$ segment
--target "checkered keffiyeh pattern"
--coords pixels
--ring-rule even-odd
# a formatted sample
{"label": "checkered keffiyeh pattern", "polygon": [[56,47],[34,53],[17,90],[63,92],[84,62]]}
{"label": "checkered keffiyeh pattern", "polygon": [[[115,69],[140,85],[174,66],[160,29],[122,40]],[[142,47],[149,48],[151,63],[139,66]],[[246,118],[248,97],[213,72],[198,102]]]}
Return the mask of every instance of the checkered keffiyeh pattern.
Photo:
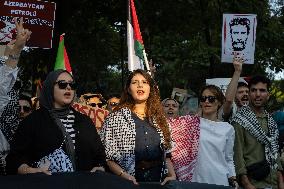
{"label": "checkered keffiyeh pattern", "polygon": [[237,123],[239,124],[260,142],[260,143],[265,145],[265,155],[266,159],[269,163],[271,168],[273,169],[277,169],[278,167],[277,161],[279,145],[278,147],[278,137],[279,135],[277,125],[273,119],[267,111],[264,111],[264,113],[267,118],[268,129],[269,131],[267,135],[264,130],[261,127],[257,119],[256,115],[249,106],[243,106],[236,114],[233,118],[232,121]]}
{"label": "checkered keffiyeh pattern", "polygon": [[172,160],[177,176],[180,181],[191,181],[196,164],[197,160],[199,143],[200,133],[200,129],[199,125],[200,123],[200,118],[196,116],[185,115],[187,116],[183,116],[175,118],[170,118],[168,121],[172,131],[172,137],[174,145],[172,152]]}

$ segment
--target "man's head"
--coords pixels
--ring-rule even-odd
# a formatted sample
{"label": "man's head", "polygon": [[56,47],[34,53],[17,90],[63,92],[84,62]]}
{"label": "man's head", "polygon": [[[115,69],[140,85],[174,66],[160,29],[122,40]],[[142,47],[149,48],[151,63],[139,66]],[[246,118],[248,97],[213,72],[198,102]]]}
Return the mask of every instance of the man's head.
{"label": "man's head", "polygon": [[21,94],[19,99],[20,111],[19,116],[22,120],[23,119],[27,116],[32,112],[32,103],[30,98],[26,96],[22,95]]}
{"label": "man's head", "polygon": [[246,18],[241,18],[237,17],[237,18],[232,19],[230,23],[229,24],[233,50],[236,51],[241,51],[245,49],[249,33],[250,33],[250,20]]}
{"label": "man's head", "polygon": [[116,94],[114,94],[108,97],[110,98],[107,100],[107,110],[110,112],[112,112],[117,105],[118,105],[120,100],[120,96]]}
{"label": "man's head", "polygon": [[243,82],[238,82],[238,84],[235,98],[235,102],[238,108],[239,108],[245,105],[248,105],[249,101],[248,97],[249,89],[247,83]]}
{"label": "man's head", "polygon": [[269,99],[270,93],[269,95],[269,90],[271,82],[270,81],[267,77],[263,76],[255,76],[251,78],[248,85],[249,89],[249,99],[251,107],[258,111],[259,110],[264,107]]}
{"label": "man's head", "polygon": [[163,100],[162,103],[163,107],[166,117],[177,117],[179,113],[179,104],[175,99],[169,98],[167,98]]}

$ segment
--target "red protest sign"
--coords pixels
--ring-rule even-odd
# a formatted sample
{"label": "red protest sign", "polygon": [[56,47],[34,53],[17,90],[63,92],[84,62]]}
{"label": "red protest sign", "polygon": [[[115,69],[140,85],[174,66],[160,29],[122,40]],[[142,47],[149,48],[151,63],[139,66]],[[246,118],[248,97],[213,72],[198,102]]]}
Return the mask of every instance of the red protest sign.
{"label": "red protest sign", "polygon": [[106,110],[101,108],[93,107],[87,105],[83,105],[79,103],[73,103],[72,107],[77,111],[90,117],[92,120],[97,129],[100,130],[104,121],[105,117],[107,116],[109,112]]}
{"label": "red protest sign", "polygon": [[0,2],[0,44],[4,45],[11,41],[15,33],[15,25],[13,21],[13,17],[17,18],[24,17],[24,27],[27,28],[33,32],[30,40],[28,41],[27,46],[32,47],[48,48],[52,48],[52,41],[54,25],[55,16],[56,4],[52,2],[48,2],[32,0],[22,0],[8,1],[4,0]]}

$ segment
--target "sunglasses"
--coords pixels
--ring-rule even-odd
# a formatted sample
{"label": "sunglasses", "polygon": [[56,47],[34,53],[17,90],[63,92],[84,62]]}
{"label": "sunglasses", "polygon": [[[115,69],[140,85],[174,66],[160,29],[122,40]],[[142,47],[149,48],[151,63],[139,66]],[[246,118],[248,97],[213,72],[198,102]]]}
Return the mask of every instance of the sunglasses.
{"label": "sunglasses", "polygon": [[109,105],[112,106],[116,106],[120,103],[113,102],[110,102]]}
{"label": "sunglasses", "polygon": [[68,85],[70,86],[71,90],[75,90],[77,88],[77,84],[73,81],[72,82],[68,82],[64,80],[60,80],[54,83],[57,84],[60,90],[61,89],[66,89]]}
{"label": "sunglasses", "polygon": [[99,106],[97,107],[102,108],[103,104],[104,103],[90,103],[87,105],[94,107]]}
{"label": "sunglasses", "polygon": [[207,98],[209,103],[214,103],[217,98],[214,96],[201,96],[200,101],[201,102],[206,102]]}
{"label": "sunglasses", "polygon": [[26,111],[26,113],[31,111],[31,107],[27,106],[20,106],[21,110],[22,108],[25,113]]}

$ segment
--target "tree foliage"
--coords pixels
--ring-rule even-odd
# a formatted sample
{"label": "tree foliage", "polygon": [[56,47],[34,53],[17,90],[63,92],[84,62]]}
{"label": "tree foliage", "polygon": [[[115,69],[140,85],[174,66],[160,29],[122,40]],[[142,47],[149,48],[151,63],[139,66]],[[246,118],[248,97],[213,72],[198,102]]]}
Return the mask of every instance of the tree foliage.
{"label": "tree foliage", "polygon": [[[219,77],[231,77],[234,67],[230,64],[220,63],[222,17],[223,13],[250,13],[257,14],[257,31],[255,61],[255,65],[244,65],[243,76],[248,76],[258,73],[265,73],[266,66],[279,71],[284,68],[284,8],[280,6],[278,12],[272,12],[268,0],[253,0],[249,1],[241,0],[174,0],[153,1],[149,0],[136,1],[136,8],[144,42],[149,59],[152,59],[157,69],[156,77],[163,97],[169,96],[173,87],[190,88],[197,92],[206,78]],[[46,67],[50,71],[53,67],[60,33],[66,32],[65,43],[76,79],[81,83],[79,92],[92,91],[98,91],[104,93],[121,91],[123,75],[121,69],[128,66],[123,63],[127,61],[126,30],[127,0],[121,1],[110,0],[106,1],[100,0],[95,1],[85,0],[78,1],[74,0],[65,1],[57,0],[57,8],[54,41],[54,48],[50,50],[34,50],[27,58],[27,64],[34,64],[33,68],[27,67],[28,72],[34,74],[38,68]]]}

